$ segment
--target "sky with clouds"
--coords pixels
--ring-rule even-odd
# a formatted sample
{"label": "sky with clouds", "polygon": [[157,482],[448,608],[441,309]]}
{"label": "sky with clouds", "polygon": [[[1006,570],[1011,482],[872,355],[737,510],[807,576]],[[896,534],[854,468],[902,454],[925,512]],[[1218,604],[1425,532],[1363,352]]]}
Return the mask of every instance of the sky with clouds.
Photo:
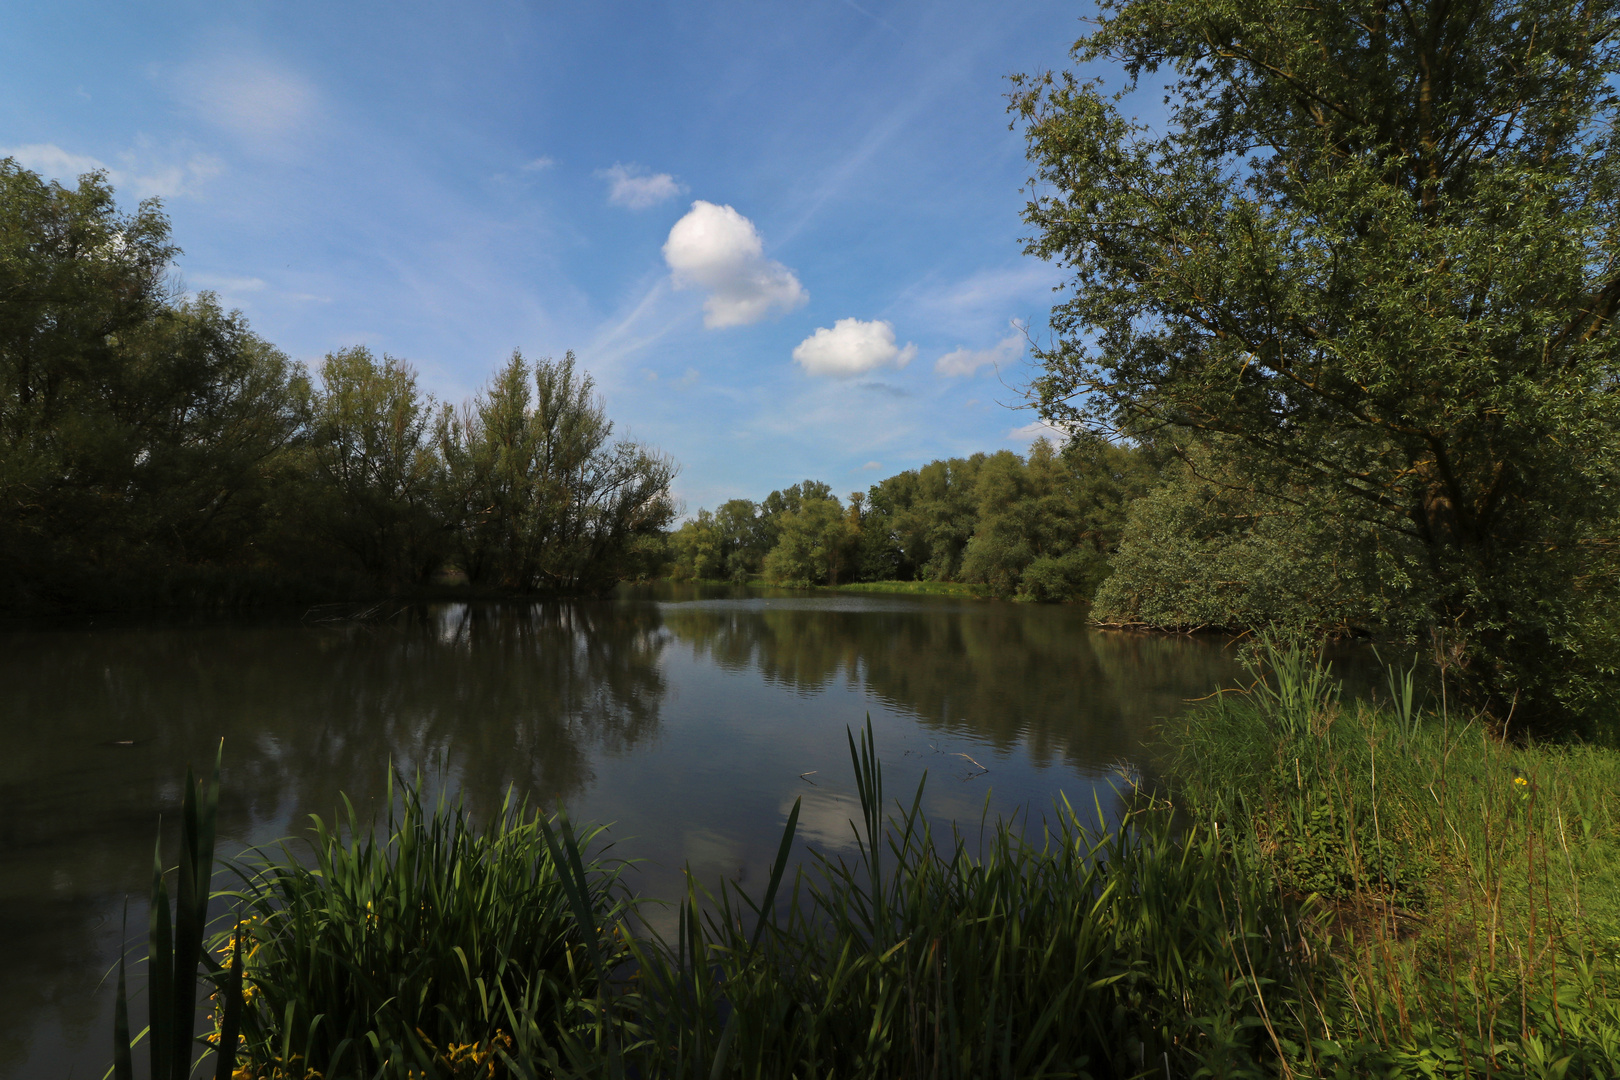
{"label": "sky with clouds", "polygon": [[12,0],[0,44],[0,153],[63,181],[104,168],[124,201],[161,197],[182,249],[177,271],[190,290],[213,290],[288,354],[313,366],[325,352],[359,342],[414,362],[426,390],[453,402],[472,394],[515,347],[536,358],[574,350],[601,390],[618,430],[671,454],[682,466],[676,489],[690,511],[815,477],[842,493],[938,457],[1025,446],[1043,429],[1031,412],[1014,410],[1029,379],[1028,336],[1042,341],[1059,271],[1021,253],[1025,144],[1006,114],[1007,74],[1063,67],[1089,7],[1055,3],[984,4],[942,0],[549,4],[527,3],[124,3]]}

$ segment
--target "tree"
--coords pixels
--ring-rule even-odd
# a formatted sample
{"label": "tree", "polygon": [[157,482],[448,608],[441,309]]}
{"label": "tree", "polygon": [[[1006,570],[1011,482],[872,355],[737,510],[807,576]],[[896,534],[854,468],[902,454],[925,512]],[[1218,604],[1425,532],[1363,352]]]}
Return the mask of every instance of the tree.
{"label": "tree", "polygon": [[715,513],[701,508],[694,518],[683,523],[672,537],[676,576],[682,579],[710,580],[720,578],[726,563],[722,533],[717,526]]}
{"label": "tree", "polygon": [[778,540],[764,560],[763,570],[767,581],[783,584],[817,584],[836,585],[853,561],[858,547],[859,529],[846,515],[837,498],[818,493],[799,499],[797,508],[780,513],[777,524]]}
{"label": "tree", "polygon": [[571,593],[603,591],[625,577],[634,563],[637,541],[661,531],[675,514],[668,490],[676,471],[671,461],[631,441],[611,441],[612,428],[589,375],[578,375],[571,351],[561,362],[544,359],[532,365],[516,351],[489,386],[458,413],[441,413],[438,438],[459,508],[459,558],[471,581],[515,590]]}
{"label": "tree", "polygon": [[1026,460],[1006,450],[989,456],[978,471],[976,487],[977,511],[973,535],[963,554],[961,580],[986,584],[993,595],[1039,601],[1089,600],[1109,571],[1109,557],[1118,545],[1126,501],[1142,493],[1147,477],[1138,453],[1091,438],[1080,438],[1058,453],[1046,439],[1037,439]]}
{"label": "tree", "polygon": [[155,590],[170,572],[211,562],[254,561],[267,464],[296,433],[303,376],[286,357],[252,333],[239,313],[224,313],[210,294],[182,299],[167,278],[175,249],[160,204],[148,199],[131,215],[120,214],[104,174],[88,173],[70,190],[0,159],[0,561],[24,591],[54,582],[69,590],[98,588],[111,577],[150,583]]}
{"label": "tree", "polygon": [[331,540],[351,554],[375,581],[405,585],[419,583],[441,567],[450,540],[442,512],[444,469],[433,444],[434,403],[418,394],[415,371],[405,362],[385,355],[380,362],[362,345],[327,354],[319,368],[320,386],[311,396],[309,447],[326,499],[317,519]]}
{"label": "tree", "polygon": [[1614,664],[1590,629],[1611,588],[1619,454],[1614,313],[1620,298],[1620,224],[1614,155],[1615,3],[1374,1],[1298,6],[1263,0],[1122,0],[1074,48],[1078,61],[1115,60],[1131,81],[1169,68],[1168,112],[1159,132],[1125,117],[1099,86],[1068,74],[1018,78],[1013,107],[1024,124],[1034,171],[1028,250],[1071,270],[1070,298],[1053,312],[1057,343],[1038,354],[1045,370],[1034,386],[1045,416],[1072,427],[1197,436],[1225,457],[1216,473],[1315,518],[1366,525],[1382,544],[1381,580],[1402,602],[1388,613],[1391,630],[1439,633],[1458,645],[1467,682],[1481,707],[1553,724],[1598,695]]}
{"label": "tree", "polygon": [[1277,626],[1340,635],[1358,633],[1377,625],[1391,599],[1377,580],[1378,538],[1368,527],[1346,528],[1343,522],[1311,519],[1289,504],[1245,487],[1241,477],[1206,478],[1220,475],[1211,455],[1199,447],[1188,447],[1197,467],[1172,462],[1159,486],[1131,504],[1108,577],[1097,591],[1092,615],[1105,624],[1181,630]]}

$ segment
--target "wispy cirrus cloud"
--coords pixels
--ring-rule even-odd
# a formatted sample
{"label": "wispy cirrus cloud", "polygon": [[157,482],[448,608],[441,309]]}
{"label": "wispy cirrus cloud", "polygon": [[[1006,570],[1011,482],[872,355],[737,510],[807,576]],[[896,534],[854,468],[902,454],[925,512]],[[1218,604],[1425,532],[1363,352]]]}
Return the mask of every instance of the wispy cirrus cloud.
{"label": "wispy cirrus cloud", "polygon": [[0,148],[0,156],[11,157],[27,168],[70,186],[83,174],[103,171],[116,190],[140,199],[177,197],[192,194],[203,184],[225,170],[223,164],[213,156],[197,152],[163,153],[143,139],[136,147],[119,153],[116,164],[110,164],[93,156],[71,152],[53,143],[40,143]]}
{"label": "wispy cirrus cloud", "polygon": [[1070,437],[1069,432],[1039,418],[1031,422],[1011,429],[1005,435],[1010,441],[1031,443],[1040,438],[1045,438],[1059,445],[1067,443]]}
{"label": "wispy cirrus cloud", "polygon": [[286,142],[304,130],[317,118],[321,98],[312,82],[294,70],[260,57],[221,56],[180,68],[170,79],[174,91],[186,106],[212,124],[246,141],[261,145]]}

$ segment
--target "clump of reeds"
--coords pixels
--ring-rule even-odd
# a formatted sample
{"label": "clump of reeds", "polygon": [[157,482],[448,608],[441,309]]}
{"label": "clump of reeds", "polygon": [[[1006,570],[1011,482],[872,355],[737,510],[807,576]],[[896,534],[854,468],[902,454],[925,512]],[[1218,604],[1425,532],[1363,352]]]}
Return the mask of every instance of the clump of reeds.
{"label": "clump of reeds", "polygon": [[239,862],[240,887],[215,895],[236,909],[213,945],[241,974],[229,983],[216,975],[216,1046],[235,1046],[220,1066],[238,1078],[640,1076],[1070,1077],[1252,1072],[1286,1051],[1273,1020],[1298,1011],[1305,972],[1298,924],[1273,893],[1256,889],[1244,848],[1205,823],[1178,830],[1167,807],[1148,798],[1123,829],[1106,829],[1064,802],[1039,826],[1000,822],[973,845],[956,831],[941,841],[921,815],[921,786],[909,806],[887,804],[869,730],[851,747],[862,807],[854,862],[818,855],[788,877],[797,813],[791,815],[764,895],[756,902],[728,882],[710,895],[693,882],[671,941],[647,933],[610,862],[582,857],[593,836],[575,838],[563,821],[511,807],[477,830],[457,803],[423,804],[417,785],[402,785],[387,822],[373,831],[348,808],[341,830],[316,819],[306,858],[286,847]]}
{"label": "clump of reeds", "polygon": [[222,895],[241,910],[239,929],[216,940],[218,951],[229,952],[238,936],[243,944],[245,992],[237,1077],[404,1077],[505,1075],[509,1061],[553,1068],[569,1053],[605,1051],[616,1022],[605,989],[605,974],[625,953],[618,931],[629,905],[615,885],[618,867],[599,858],[586,865],[578,853],[594,834],[576,839],[563,821],[508,801],[494,820],[475,829],[459,803],[424,804],[418,784],[390,785],[388,818],[381,826],[359,820],[348,800],[340,828],[315,818],[306,858],[286,846],[239,861],[240,886]]}

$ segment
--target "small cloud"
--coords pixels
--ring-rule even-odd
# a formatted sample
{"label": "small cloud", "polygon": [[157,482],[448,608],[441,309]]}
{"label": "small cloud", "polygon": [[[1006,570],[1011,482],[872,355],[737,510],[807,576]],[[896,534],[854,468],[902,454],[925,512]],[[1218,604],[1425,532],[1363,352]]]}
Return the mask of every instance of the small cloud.
{"label": "small cloud", "polygon": [[1021,324],[1014,321],[1014,333],[1003,339],[990,348],[979,350],[960,348],[943,355],[936,360],[934,367],[935,372],[945,377],[972,377],[983,367],[998,368],[1021,357],[1026,343]]}
{"label": "small cloud", "polygon": [[647,382],[659,382],[659,374],[655,371],[648,369],[643,369],[643,373]]}
{"label": "small cloud", "polygon": [[794,349],[792,356],[809,374],[840,377],[860,374],[883,367],[903,368],[914,358],[917,351],[915,344],[897,347],[892,323],[880,320],[865,322],[852,317],[835,321],[833,328],[819,328]]}
{"label": "small cloud", "polygon": [[679,384],[684,387],[693,385],[697,382],[700,376],[698,371],[694,368],[688,366],[679,381]]}
{"label": "small cloud", "polygon": [[266,287],[266,282],[256,277],[228,277],[205,274],[195,274],[190,276],[190,283],[202,289],[226,293],[263,291]]}
{"label": "small cloud", "polygon": [[182,70],[176,85],[186,103],[216,125],[245,138],[261,141],[286,137],[305,124],[315,113],[319,97],[311,84],[295,73],[262,60],[223,57]]}
{"label": "small cloud", "polygon": [[52,144],[29,144],[15,147],[0,147],[0,156],[14,158],[25,167],[48,177],[60,180],[76,179],[80,175],[100,170],[107,170],[107,166],[94,157],[72,153]]}
{"label": "small cloud", "polygon": [[667,173],[647,174],[642,167],[635,165],[616,164],[595,174],[609,182],[608,202],[635,210],[645,209],[682,194],[686,189]]}
{"label": "small cloud", "polygon": [[547,170],[555,166],[555,160],[548,156],[540,156],[520,166],[521,171],[528,172],[535,172]]}
{"label": "small cloud", "polygon": [[92,156],[72,153],[54,144],[31,144],[13,147],[0,147],[0,157],[13,157],[23,166],[70,186],[85,173],[103,171],[115,189],[139,199],[154,197],[164,198],[190,194],[201,184],[223,172],[223,167],[217,158],[194,152],[179,162],[152,160],[158,155],[144,142],[133,149],[119,153],[119,166],[111,166]]}
{"label": "small cloud", "polygon": [[1032,442],[1040,438],[1045,438],[1061,446],[1069,441],[1070,437],[1068,432],[1047,422],[1043,419],[1038,419],[1027,424],[1009,430],[1006,437],[1012,441],[1023,442]]}
{"label": "small cloud", "polygon": [[793,272],[780,263],[764,258],[761,237],[752,222],[732,208],[698,200],[672,229],[662,250],[676,288],[703,288],[710,293],[704,304],[706,327],[716,328],[757,323],[772,313],[790,311],[808,302],[808,295]]}
{"label": "small cloud", "polygon": [[858,467],[858,471],[869,471],[879,469],[881,465],[880,461],[869,461]]}
{"label": "small cloud", "polygon": [[904,388],[881,382],[870,381],[857,384],[858,389],[897,398],[910,397],[909,393]]}

